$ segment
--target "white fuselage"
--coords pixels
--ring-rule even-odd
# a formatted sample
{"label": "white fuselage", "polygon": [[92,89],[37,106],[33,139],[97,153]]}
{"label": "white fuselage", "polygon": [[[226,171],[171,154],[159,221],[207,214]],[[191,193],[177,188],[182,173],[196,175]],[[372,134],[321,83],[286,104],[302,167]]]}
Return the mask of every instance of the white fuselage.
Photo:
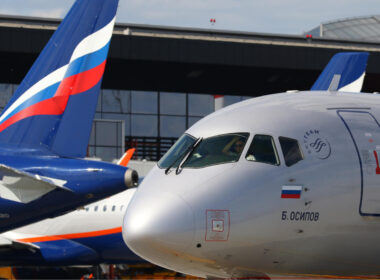
{"label": "white fuselage", "polygon": [[[48,219],[1,234],[0,239],[13,241],[20,244],[24,244],[31,249],[38,249],[26,254],[19,256],[16,247],[13,252],[8,252],[8,255],[0,254],[1,257],[7,256],[6,259],[0,260],[0,265],[20,265],[24,266],[31,265],[88,265],[102,263],[124,263],[128,261],[141,261],[126,247],[121,236],[121,229],[123,217],[126,209],[135,191],[135,187],[110,197],[88,205],[80,209],[56,218]],[[90,258],[85,259],[80,255],[83,250],[86,250],[92,254]],[[72,258],[67,256],[66,250],[72,254]],[[75,253],[79,247],[82,251]],[[53,254],[49,252],[55,250]]]}
{"label": "white fuselage", "polygon": [[4,236],[8,236],[16,239],[48,236],[69,234],[90,232],[95,231],[111,229],[120,227],[122,224],[123,215],[135,189],[130,189],[110,197],[88,205],[82,208],[59,217],[44,220],[3,234]]}
{"label": "white fuselage", "polygon": [[[188,161],[178,168],[174,167],[165,175],[165,168],[155,167],[142,182],[128,207],[123,226],[124,238],[131,249],[140,256],[156,264],[185,273],[203,277],[261,277],[269,274],[368,275],[378,275],[380,266],[378,235],[380,231],[380,190],[377,186],[380,179],[376,155],[380,150],[380,99],[377,95],[327,92],[298,92],[272,95],[253,99],[230,106],[211,114],[194,125],[185,133],[197,139],[203,137]],[[201,161],[209,140],[221,135],[237,135],[242,138],[247,134],[245,146],[237,160],[218,164],[196,164],[197,160]]]}

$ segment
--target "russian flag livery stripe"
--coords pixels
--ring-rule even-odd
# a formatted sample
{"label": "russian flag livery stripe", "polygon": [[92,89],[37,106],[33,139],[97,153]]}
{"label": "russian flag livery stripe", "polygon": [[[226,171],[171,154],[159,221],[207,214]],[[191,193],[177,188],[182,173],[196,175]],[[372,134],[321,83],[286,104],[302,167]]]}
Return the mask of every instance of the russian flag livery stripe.
{"label": "russian flag livery stripe", "polygon": [[3,111],[0,117],[0,144],[35,150],[43,150],[44,152],[66,157],[84,157],[86,153],[101,84],[113,30],[118,3],[118,0],[77,0],[53,35],[35,62]]}
{"label": "russian flag livery stripe", "polygon": [[[115,20],[115,17],[109,24],[102,29],[84,39],[77,47],[74,51],[72,58],[68,64],[56,70],[34,85],[17,99],[0,117],[0,132],[14,123],[24,118],[36,115],[57,115],[62,114],[66,107],[69,96],[80,93],[89,89],[95,85],[101,78],[103,74],[110,41]],[[44,107],[35,105],[44,101]],[[35,109],[42,107],[42,110]]]}
{"label": "russian flag livery stripe", "polygon": [[299,199],[301,197],[302,187],[303,186],[282,186],[281,198]]}

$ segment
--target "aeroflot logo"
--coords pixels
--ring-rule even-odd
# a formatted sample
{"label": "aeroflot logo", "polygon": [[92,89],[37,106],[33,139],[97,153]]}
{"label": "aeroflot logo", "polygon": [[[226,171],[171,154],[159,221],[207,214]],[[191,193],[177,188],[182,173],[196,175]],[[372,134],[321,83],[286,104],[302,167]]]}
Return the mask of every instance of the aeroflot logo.
{"label": "aeroflot logo", "polygon": [[329,142],[322,136],[318,130],[308,130],[304,135],[304,145],[308,153],[317,157],[320,159],[326,159],[330,156],[331,152],[331,148]]}
{"label": "aeroflot logo", "polygon": [[115,19],[114,17],[107,25],[84,38],[75,48],[69,62],[65,65],[55,70],[40,80],[23,93],[0,117],[0,132],[15,123],[25,118],[40,115],[61,115],[66,108],[68,100],[70,96],[84,92],[94,87],[100,80],[103,74]]}

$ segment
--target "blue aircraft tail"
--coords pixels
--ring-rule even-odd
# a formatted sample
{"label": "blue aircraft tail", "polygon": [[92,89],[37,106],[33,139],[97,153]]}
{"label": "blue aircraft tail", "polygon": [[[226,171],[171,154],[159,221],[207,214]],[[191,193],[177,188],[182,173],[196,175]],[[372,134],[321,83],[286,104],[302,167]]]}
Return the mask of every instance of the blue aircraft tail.
{"label": "blue aircraft tail", "polygon": [[16,146],[50,151],[56,155],[68,157],[81,157],[85,156],[91,130],[92,121],[94,116],[114,23],[118,0],[77,0],[49,41],[12,97],[0,116],[0,144],[10,144]]}
{"label": "blue aircraft tail", "polygon": [[320,75],[317,80],[312,87],[311,90],[324,90],[337,91],[356,92],[360,92],[363,84],[366,67],[369,53],[364,52],[349,52],[345,53],[339,53],[333,56],[333,57]]}

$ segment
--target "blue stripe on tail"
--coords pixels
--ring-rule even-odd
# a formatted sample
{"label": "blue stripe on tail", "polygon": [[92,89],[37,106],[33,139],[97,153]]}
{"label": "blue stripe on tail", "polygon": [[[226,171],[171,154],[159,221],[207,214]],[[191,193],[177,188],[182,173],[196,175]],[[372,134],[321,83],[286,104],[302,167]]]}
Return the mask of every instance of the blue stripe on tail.
{"label": "blue stripe on tail", "polygon": [[[16,91],[2,113],[3,118],[0,123],[0,144],[51,151],[56,154],[67,157],[81,157],[85,156],[99,93],[102,73],[104,67],[97,67],[104,64],[109,48],[109,41],[104,43],[103,47],[79,58],[69,63],[74,51],[85,38],[98,31],[111,22],[114,18],[117,10],[118,0],[77,0],[47,44]],[[57,74],[58,80],[40,88],[33,96],[23,95],[34,85],[58,69],[64,69],[63,76]],[[70,82],[67,86],[67,79],[76,75],[77,79],[69,80],[80,92],[70,92]],[[20,103],[19,97],[29,96],[26,100]],[[89,80],[93,77],[97,77],[90,84]],[[80,85],[86,84],[91,86],[86,88]],[[12,105],[16,100],[18,105]],[[49,109],[44,105],[49,103]],[[6,116],[4,113],[9,109]],[[96,69],[95,73],[90,71]],[[61,83],[66,80],[66,84]]]}
{"label": "blue stripe on tail", "polygon": [[369,54],[365,52],[348,52],[346,53],[339,53],[333,56],[333,57],[325,68],[312,87],[311,90],[328,90],[333,80],[334,76],[339,76],[337,87],[333,90],[338,90],[348,85],[357,80],[365,73],[368,57]]}

